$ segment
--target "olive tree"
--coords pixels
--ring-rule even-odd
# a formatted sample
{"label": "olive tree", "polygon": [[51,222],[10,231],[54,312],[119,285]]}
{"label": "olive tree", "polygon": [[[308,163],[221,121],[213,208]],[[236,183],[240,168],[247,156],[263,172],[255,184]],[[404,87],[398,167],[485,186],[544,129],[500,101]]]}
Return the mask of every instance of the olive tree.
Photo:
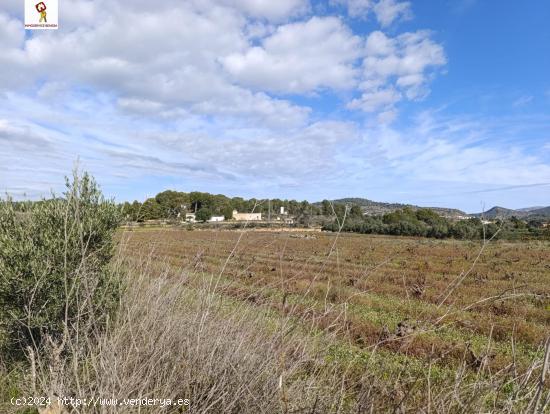
{"label": "olive tree", "polygon": [[12,199],[0,200],[0,349],[13,356],[21,355],[21,350],[29,346],[39,346],[46,336],[53,338],[62,336],[65,330],[76,324],[84,311],[87,315],[87,320],[93,323],[101,323],[115,304],[118,284],[109,269],[109,262],[113,253],[113,237],[119,222],[119,212],[113,201],[104,198],[94,179],[85,172],[81,177],[75,170],[72,179],[66,179],[66,189],[61,197],[25,204],[25,208],[16,211]]}

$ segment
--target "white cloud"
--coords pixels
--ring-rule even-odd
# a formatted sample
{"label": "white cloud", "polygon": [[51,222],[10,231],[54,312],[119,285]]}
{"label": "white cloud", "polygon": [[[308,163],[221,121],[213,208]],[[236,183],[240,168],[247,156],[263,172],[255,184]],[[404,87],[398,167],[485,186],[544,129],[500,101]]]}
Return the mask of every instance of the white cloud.
{"label": "white cloud", "polygon": [[17,19],[10,18],[9,16],[3,13],[0,13],[0,44],[2,44],[2,48],[7,50],[15,48],[19,48],[23,44],[24,38],[24,31],[22,28],[21,22]]}
{"label": "white cloud", "polygon": [[[85,167],[95,174],[101,182],[121,182],[137,180],[144,176],[171,176],[197,183],[212,180],[227,184],[239,185],[252,182],[257,186],[276,183],[302,183],[308,180],[316,181],[328,176],[339,174],[343,165],[337,158],[340,151],[359,139],[357,126],[352,122],[332,121],[319,121],[300,128],[274,129],[268,127],[252,128],[249,123],[245,125],[223,121],[209,121],[189,114],[185,117],[166,117],[162,123],[152,122],[147,116],[134,116],[135,111],[165,111],[153,102],[128,101],[98,102],[95,97],[70,93],[63,101],[63,105],[50,105],[19,96],[9,96],[8,101],[0,100],[0,118],[12,121],[0,121],[0,140],[8,150],[0,156],[0,161],[7,172],[0,175],[0,190],[14,192],[16,186],[27,186],[31,193],[33,177],[48,177],[49,185],[43,188],[45,195],[54,182],[62,183],[62,173],[70,170],[72,162],[79,156]],[[132,109],[130,114],[120,113],[113,119],[114,105]],[[53,125],[62,125],[62,130],[57,131]],[[16,179],[17,173],[27,178]],[[9,145],[12,141],[21,145]]]}
{"label": "white cloud", "polygon": [[389,109],[387,110],[379,113],[377,118],[379,123],[382,124],[390,124],[396,119],[398,114],[396,110],[394,109]]}
{"label": "white cloud", "polygon": [[346,7],[348,15],[353,18],[366,19],[372,13],[374,14],[378,22],[382,27],[386,27],[390,25],[395,21],[400,20],[408,20],[412,19],[411,3],[407,1],[389,0],[380,0],[376,1],[370,0],[330,0],[330,4],[334,6],[342,6]]}
{"label": "white cloud", "polygon": [[274,128],[283,127],[295,127],[304,125],[310,112],[310,108],[293,105],[286,101],[278,100],[274,100],[264,93],[260,92],[256,93],[234,87],[233,93],[225,99],[205,100],[192,106],[198,113],[209,115],[217,115],[233,117],[241,117],[251,124],[255,121],[259,124]]}
{"label": "white cloud", "polygon": [[387,56],[395,53],[396,49],[395,41],[387,36],[381,31],[374,31],[369,34],[366,40],[366,51],[367,55],[378,56]]}
{"label": "white cloud", "polygon": [[384,27],[391,25],[394,21],[399,20],[408,20],[412,19],[411,5],[410,2],[402,2],[394,0],[381,0],[373,6],[373,10],[379,23]]}
{"label": "white cloud", "polygon": [[157,113],[162,110],[163,110],[165,106],[159,102],[157,102],[145,99],[121,98],[117,102],[119,107],[132,113],[140,113],[146,115],[146,114]]}
{"label": "white cloud", "polygon": [[365,138],[365,146],[376,149],[379,164],[386,166],[395,175],[418,181],[439,181],[499,185],[523,185],[550,182],[550,166],[538,155],[530,154],[520,145],[498,145],[493,141],[487,143],[487,138],[495,134],[502,136],[506,133],[499,130],[506,124],[505,120],[490,121],[481,119],[466,120],[439,117],[432,113],[428,112],[421,114],[410,127],[400,131],[384,125],[367,131]]}
{"label": "white cloud", "polygon": [[280,21],[292,16],[303,14],[309,10],[309,2],[306,0],[279,0],[275,1],[271,0],[224,0],[225,3],[232,5],[245,12],[250,16],[263,18],[274,21]]}
{"label": "white cloud", "polygon": [[183,139],[172,137],[166,147],[178,152],[192,154],[194,158],[205,165],[222,165],[237,177],[253,177],[257,181],[267,181],[271,179],[290,181],[302,181],[308,179],[320,179],[319,175],[326,176],[338,170],[341,166],[337,159],[339,145],[358,139],[357,127],[352,123],[332,121],[322,121],[311,124],[305,128],[281,134],[266,130],[249,132],[238,130],[230,130],[226,132],[226,137],[221,141],[213,137],[203,137],[199,139]]}
{"label": "white cloud", "polygon": [[231,54],[221,60],[226,70],[243,85],[281,93],[298,93],[311,92],[323,88],[345,89],[354,86],[356,71],[352,63],[360,56],[361,40],[350,31],[337,17],[314,17],[307,21],[279,26],[275,32],[263,40],[261,46],[254,46],[240,53]]}
{"label": "white cloud", "polygon": [[522,107],[527,105],[533,101],[534,97],[530,95],[523,95],[514,101],[512,105],[515,107]]}
{"label": "white cloud", "polygon": [[333,5],[345,6],[347,9],[348,15],[355,18],[361,18],[365,19],[368,15],[372,8],[373,4],[373,0],[330,0],[330,3]]}
{"label": "white cloud", "polygon": [[[37,81],[44,82],[39,94],[53,93],[53,87],[85,87],[113,95],[121,101],[121,108],[143,113],[143,102],[155,103],[161,118],[182,113],[239,118],[252,122],[284,126],[305,125],[311,109],[267,94],[321,94],[327,90],[352,92],[358,87],[364,101],[362,105],[355,98],[349,107],[375,111],[379,110],[395,112],[391,106],[401,99],[418,99],[426,95],[430,68],[445,63],[441,46],[430,40],[427,32],[410,33],[391,38],[381,32],[372,33],[365,39],[358,36],[338,17],[303,17],[310,4],[304,0],[284,0],[280,2],[241,0],[191,0],[186,3],[170,0],[154,5],[146,0],[137,0],[130,10],[119,1],[94,0],[69,0],[62,12],[65,28],[55,33],[34,33],[25,39],[22,21],[4,16],[0,37],[7,46],[0,59],[4,73],[0,83],[0,90],[27,89]],[[382,4],[355,0],[347,5],[353,13]],[[298,17],[302,20],[284,23]]]}
{"label": "white cloud", "polygon": [[25,33],[23,23],[19,20],[11,17],[4,13],[0,12],[0,44],[2,48],[0,55],[0,66],[2,74],[0,78],[0,93],[2,90],[2,85],[12,85],[24,81],[23,72],[20,67],[24,61],[24,53],[21,48],[24,43]]}
{"label": "white cloud", "polygon": [[411,84],[410,76],[422,74],[427,68],[444,65],[446,60],[442,46],[430,39],[431,32],[425,31],[418,31],[416,32],[402,34],[392,39],[380,32],[371,33],[367,40],[367,55],[363,62],[365,77],[369,79],[377,79],[384,80],[393,76],[401,80],[406,86]]}
{"label": "white cloud", "polygon": [[27,124],[19,125],[5,119],[0,119],[0,142],[3,147],[9,146],[17,148],[26,151],[33,151],[46,150],[51,147],[53,147],[53,143],[46,133],[34,130],[31,130]]}
{"label": "white cloud", "polygon": [[22,1],[17,0],[3,0],[1,8],[2,8],[2,12],[7,13],[20,19],[23,17],[24,10],[24,6]]}
{"label": "white cloud", "polygon": [[359,99],[352,100],[347,106],[351,109],[360,109],[366,112],[374,112],[383,109],[386,111],[390,111],[394,104],[400,100],[402,95],[393,88],[388,88],[386,89],[380,89],[364,92]]}
{"label": "white cloud", "polygon": [[198,2],[196,6],[174,2],[170,8],[166,2],[157,8],[146,1],[129,10],[118,2],[99,0],[95,2],[73,2],[78,12],[73,18],[75,24],[87,14],[95,17],[93,25],[56,33],[34,33],[23,45],[24,31],[20,20],[5,21],[0,36],[8,47],[1,56],[4,75],[0,82],[0,88],[29,87],[37,79],[45,80],[51,85],[63,82],[69,85],[82,85],[116,95],[124,102],[134,102],[134,105],[126,105],[126,111],[136,107],[135,102],[153,102],[200,114],[239,117],[272,125],[297,125],[306,121],[309,109],[237,86],[228,80],[218,61],[219,57],[247,49],[246,28],[249,22],[242,13],[265,11],[266,18],[281,16],[304,3],[300,1],[287,1],[272,7],[267,2],[254,6],[253,2],[241,1]]}
{"label": "white cloud", "polygon": [[430,39],[430,32],[424,31],[402,34],[394,38],[390,38],[380,31],[375,31],[368,36],[366,42],[366,55],[363,61],[363,77],[359,88],[363,90],[361,97],[352,101],[348,106],[353,109],[362,109],[368,112],[376,111],[381,108],[388,110],[401,99],[406,98],[410,100],[420,99],[426,96],[429,91],[427,84],[430,75],[429,70],[446,64],[446,58],[442,46]]}
{"label": "white cloud", "polygon": [[272,34],[276,30],[276,26],[272,24],[267,24],[263,22],[258,21],[249,22],[246,26],[245,33],[249,40],[254,41],[262,38]]}

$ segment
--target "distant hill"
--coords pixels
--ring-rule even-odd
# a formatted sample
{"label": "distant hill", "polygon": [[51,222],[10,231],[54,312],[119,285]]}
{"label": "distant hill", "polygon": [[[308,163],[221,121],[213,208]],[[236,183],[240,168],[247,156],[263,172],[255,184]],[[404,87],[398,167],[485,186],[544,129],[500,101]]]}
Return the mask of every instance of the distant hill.
{"label": "distant hill", "polygon": [[524,211],[509,209],[500,206],[496,206],[484,212],[480,213],[472,214],[472,216],[477,217],[483,217],[487,219],[508,218],[514,216],[518,217],[518,218],[527,216],[529,213]]}
{"label": "distant hill", "polygon": [[537,210],[546,208],[543,206],[532,206],[534,207],[530,207],[524,208],[516,209],[516,211],[527,212],[531,212]]}
{"label": "distant hill", "polygon": [[[408,204],[394,203],[378,202],[363,198],[341,198],[343,199],[331,200],[333,203],[340,204],[353,204],[358,205],[361,207],[365,214],[372,215],[379,215],[388,213],[408,207],[414,210],[422,208],[426,208],[432,210],[445,217],[450,218],[461,216],[468,216],[468,214],[460,210],[456,209],[436,207],[424,207]],[[320,202],[313,204],[320,206]]]}
{"label": "distant hill", "polygon": [[514,216],[518,218],[527,219],[537,217],[546,217],[550,218],[550,207],[533,207],[518,209],[509,209],[497,206],[496,206],[482,213],[472,214],[472,216],[477,217],[482,217],[489,219],[505,218],[509,218]]}
{"label": "distant hill", "polygon": [[550,218],[550,206],[546,207],[540,208],[534,210],[530,210],[529,213],[528,217],[533,217],[538,216],[543,217]]}
{"label": "distant hill", "polygon": [[[359,205],[366,215],[380,215],[388,213],[408,207],[414,210],[422,208],[426,208],[434,211],[446,218],[473,217],[483,217],[489,220],[500,218],[510,218],[514,216],[523,219],[550,219],[550,206],[546,207],[537,206],[518,209],[512,209],[496,206],[482,213],[468,214],[458,209],[437,207],[421,207],[416,205],[396,203],[379,202],[363,198],[349,198],[330,200],[336,204],[342,204]],[[312,204],[320,207],[322,202],[317,202]]]}

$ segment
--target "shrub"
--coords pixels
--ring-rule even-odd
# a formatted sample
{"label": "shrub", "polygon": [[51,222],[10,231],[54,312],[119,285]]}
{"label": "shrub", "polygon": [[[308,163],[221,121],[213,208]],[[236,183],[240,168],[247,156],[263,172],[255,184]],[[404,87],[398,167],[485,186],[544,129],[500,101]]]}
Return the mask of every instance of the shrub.
{"label": "shrub", "polygon": [[436,223],[430,227],[427,233],[427,237],[439,238],[441,239],[449,236],[449,229],[447,225],[445,224]]}
{"label": "shrub", "polygon": [[72,180],[66,179],[66,190],[64,196],[27,204],[17,212],[11,199],[0,201],[0,347],[11,357],[20,357],[27,346],[39,347],[46,336],[54,338],[62,336],[64,329],[75,322],[85,303],[87,311],[97,314],[89,320],[99,324],[115,302],[117,286],[107,267],[112,255],[114,233],[119,221],[118,210],[112,201],[104,199],[94,179],[85,173],[80,178],[75,171]]}
{"label": "shrub", "polygon": [[210,210],[206,208],[201,208],[196,214],[196,220],[198,221],[205,222],[209,220],[212,216],[212,214]]}
{"label": "shrub", "polygon": [[458,221],[452,225],[450,233],[454,238],[461,239],[467,239],[471,240],[480,238],[480,232],[482,229],[482,225],[480,221],[476,219],[470,219],[468,220],[462,220]]}

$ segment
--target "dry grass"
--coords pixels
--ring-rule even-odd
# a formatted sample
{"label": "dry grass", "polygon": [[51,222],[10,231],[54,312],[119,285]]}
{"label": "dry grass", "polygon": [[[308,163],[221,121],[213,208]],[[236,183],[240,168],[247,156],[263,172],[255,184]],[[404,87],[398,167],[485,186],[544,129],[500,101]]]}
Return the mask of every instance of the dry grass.
{"label": "dry grass", "polygon": [[[492,321],[486,325],[476,317],[489,308],[473,306],[474,317],[466,307],[499,293],[500,284],[495,282],[496,290],[484,288],[468,297],[461,284],[447,301],[440,300],[453,278],[444,278],[445,284],[433,277],[451,251],[453,260],[474,261],[476,246],[436,243],[395,238],[393,247],[387,238],[336,238],[317,234],[316,238],[292,237],[282,234],[154,231],[125,234],[117,263],[113,263],[125,277],[125,286],[118,312],[105,329],[96,328],[83,307],[79,323],[67,326],[63,342],[51,342],[43,349],[28,350],[32,369],[25,375],[24,391],[36,395],[114,398],[141,398],[190,399],[191,405],[185,409],[158,406],[132,409],[108,406],[65,407],[65,411],[82,412],[305,413],[361,413],[382,412],[405,413],[524,412],[541,413],[548,410],[550,402],[548,373],[550,341],[542,342],[549,330],[535,296],[515,298],[530,303],[526,325],[543,328],[537,335],[511,333],[495,339],[496,321],[507,323],[512,312],[490,311]],[[514,293],[545,293],[548,287],[538,282]],[[548,247],[528,247],[525,254],[529,261],[539,257]],[[475,271],[485,273],[490,266],[484,255]],[[457,328],[457,322],[470,320],[476,326]],[[376,250],[392,246],[392,254]],[[494,282],[491,273],[482,286]]]}
{"label": "dry grass", "polygon": [[[315,349],[316,339],[305,340],[304,334],[292,318],[274,318],[270,312],[227,299],[215,292],[215,278],[195,280],[191,289],[188,275],[175,276],[161,269],[151,267],[149,261],[144,261],[127,270],[128,278],[118,314],[105,331],[80,332],[70,327],[63,343],[50,343],[48,347],[30,355],[34,369],[30,382],[35,388],[35,395],[92,397],[125,399],[136,398],[188,399],[192,402],[188,411],[197,413],[298,412],[306,408],[330,413],[344,396],[334,388],[341,381],[336,371],[331,374]],[[126,412],[125,408],[98,405],[78,408],[74,412]],[[147,412],[167,412],[162,407],[148,407]]]}

